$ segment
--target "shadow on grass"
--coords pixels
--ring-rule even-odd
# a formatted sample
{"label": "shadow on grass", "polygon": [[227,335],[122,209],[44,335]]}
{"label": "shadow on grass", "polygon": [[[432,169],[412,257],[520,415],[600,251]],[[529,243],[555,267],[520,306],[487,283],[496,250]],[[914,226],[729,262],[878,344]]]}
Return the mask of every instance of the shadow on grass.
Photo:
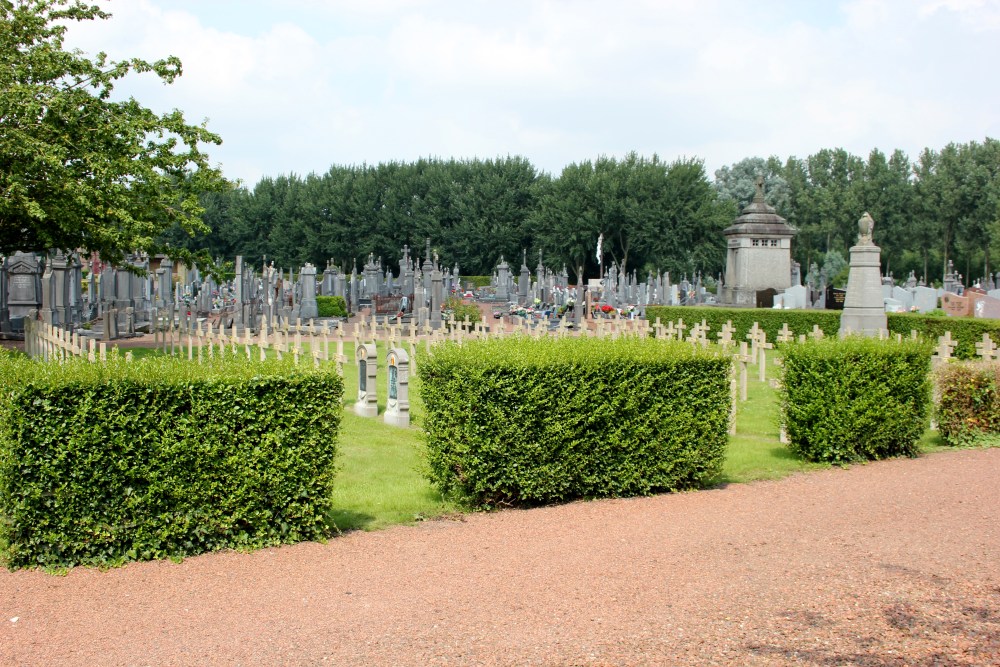
{"label": "shadow on grass", "polygon": [[369,514],[349,510],[339,509],[335,509],[326,515],[327,520],[335,526],[338,532],[343,533],[359,530],[363,530],[375,521],[375,517]]}

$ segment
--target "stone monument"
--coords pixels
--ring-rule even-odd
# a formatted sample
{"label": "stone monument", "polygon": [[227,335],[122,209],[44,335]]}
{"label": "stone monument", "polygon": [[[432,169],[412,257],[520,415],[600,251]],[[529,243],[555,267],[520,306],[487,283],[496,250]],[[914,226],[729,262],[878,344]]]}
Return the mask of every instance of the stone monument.
{"label": "stone monument", "polygon": [[383,421],[387,424],[400,427],[408,427],[410,422],[408,391],[409,361],[407,352],[400,348],[392,348],[387,355],[388,383],[388,394],[386,410],[383,416]]}
{"label": "stone monument", "polygon": [[356,356],[358,367],[358,391],[357,400],[354,406],[354,412],[363,417],[376,417],[378,413],[377,398],[377,353],[375,344],[362,344],[357,347]]}
{"label": "stone monument", "polygon": [[842,338],[849,333],[872,337],[879,336],[881,332],[887,333],[887,321],[882,292],[880,268],[880,248],[873,243],[872,236],[875,220],[866,212],[859,221],[859,236],[857,244],[850,249],[850,268],[839,333]]}
{"label": "stone monument", "polygon": [[790,287],[792,282],[791,241],[797,231],[764,200],[764,177],[758,176],[756,183],[756,192],[752,201],[723,233],[727,239],[727,258],[724,285],[721,291],[721,303],[728,305],[754,307],[757,303],[757,292],[771,289],[779,292]]}

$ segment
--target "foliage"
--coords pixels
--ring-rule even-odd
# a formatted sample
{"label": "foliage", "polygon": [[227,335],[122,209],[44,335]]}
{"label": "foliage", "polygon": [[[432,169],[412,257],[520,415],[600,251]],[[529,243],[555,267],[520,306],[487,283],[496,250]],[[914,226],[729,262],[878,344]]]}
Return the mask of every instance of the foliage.
{"label": "foliage", "polygon": [[710,332],[709,336],[713,341],[727,321],[732,323],[734,329],[733,340],[738,343],[747,340],[746,336],[755,322],[766,334],[769,342],[775,342],[783,325],[787,323],[790,331],[796,336],[812,333],[814,326],[819,326],[826,336],[835,336],[839,330],[840,322],[840,313],[836,311],[812,310],[797,310],[671,306],[649,306],[646,310],[646,317],[651,322],[655,322],[658,318],[663,325],[681,320],[689,327],[695,323],[704,321],[708,325]]}
{"label": "foliage", "polygon": [[904,455],[915,456],[918,451],[918,442],[925,429],[930,402],[930,345],[913,341],[893,342],[851,337],[845,340],[831,339],[787,346],[784,350],[783,374],[780,398],[782,417],[789,438],[791,451],[807,460],[839,463]]}
{"label": "foliage", "polygon": [[7,358],[0,361],[0,516],[0,541],[7,540],[10,567],[59,567],[80,564],[113,565],[132,560],[185,556],[225,548],[253,548],[327,536],[334,468],[344,383],[336,374],[282,363],[235,360],[198,365],[170,358],[156,357],[126,363],[118,357],[97,365],[78,360],[59,365]]}
{"label": "foliage", "polygon": [[980,318],[967,318],[935,316],[930,314],[902,313],[887,313],[887,326],[890,333],[909,337],[912,331],[916,331],[918,335],[929,342],[937,344],[939,337],[950,331],[952,340],[958,341],[953,354],[960,359],[973,359],[976,355],[975,343],[981,341],[984,334],[988,334],[995,343],[1000,343],[1000,320]]}
{"label": "foliage", "polygon": [[446,309],[451,311],[454,316],[456,322],[461,323],[468,319],[471,325],[481,321],[481,311],[477,305],[463,302],[461,298],[453,298],[448,299],[446,303]]}
{"label": "foliage", "polygon": [[963,446],[984,443],[996,444],[1000,439],[1000,365],[993,363],[950,363],[938,368],[935,374],[939,399],[937,413],[938,427],[945,442],[949,445]]}
{"label": "foliage", "polygon": [[98,251],[103,260],[121,264],[125,253],[137,250],[151,252],[164,251],[190,259],[191,255],[157,243],[158,234],[175,226],[186,234],[208,231],[200,219],[199,193],[223,190],[226,184],[219,171],[211,166],[199,144],[220,144],[221,140],[202,126],[188,125],[179,110],[158,116],[133,99],[113,101],[114,86],[131,72],[152,73],[168,84],[181,74],[181,62],[173,56],[152,63],[139,59],[112,61],[103,52],[90,59],[79,52],[64,50],[64,35],[74,22],[105,19],[110,15],[80,0],[13,1],[0,3],[0,206],[0,253],[9,254],[16,250],[46,251],[52,249]]}
{"label": "foliage", "polygon": [[470,276],[462,275],[464,276],[460,276],[460,284],[464,286],[470,284],[475,289],[486,287],[490,287],[492,284],[492,275]]}
{"label": "foliage", "polygon": [[532,339],[514,338],[439,345],[419,367],[431,481],[444,492],[479,506],[520,505],[555,502],[583,497],[624,496],[696,487],[718,475],[725,455],[730,406],[729,359],[685,345],[649,339]]}
{"label": "foliage", "polygon": [[346,300],[340,296],[316,296],[319,317],[348,317],[349,314],[347,308]]}

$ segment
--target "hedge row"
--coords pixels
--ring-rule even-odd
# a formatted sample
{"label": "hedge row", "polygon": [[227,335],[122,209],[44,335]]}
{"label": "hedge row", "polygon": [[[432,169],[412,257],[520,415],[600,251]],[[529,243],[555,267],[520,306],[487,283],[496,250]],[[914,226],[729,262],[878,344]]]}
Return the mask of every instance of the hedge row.
{"label": "hedge row", "polygon": [[939,431],[947,444],[961,446],[989,443],[994,444],[1000,440],[1000,365],[993,363],[952,363],[942,366],[937,372],[937,385],[940,396],[937,413]]}
{"label": "hedge row", "polygon": [[330,507],[343,384],[335,373],[270,361],[232,360],[198,365],[163,357],[128,363],[114,358],[105,363],[43,364],[7,356],[0,360],[0,540],[8,542],[9,567],[93,565],[115,565],[126,561],[185,556],[225,548],[250,548],[325,537],[331,529],[326,517]]}
{"label": "hedge row", "polygon": [[349,314],[347,308],[346,300],[340,296],[316,296],[319,317],[348,317]]}
{"label": "hedge row", "polygon": [[[766,332],[769,341],[774,342],[784,323],[797,336],[810,333],[816,324],[828,337],[837,335],[840,325],[840,311],[818,310],[793,310],[709,307],[651,306],[646,309],[646,318],[653,323],[658,316],[664,325],[683,319],[687,325],[705,320],[710,327],[712,338],[728,320],[732,322],[735,329],[734,340],[742,341],[755,322]],[[983,333],[988,333],[994,342],[1000,344],[1000,320],[988,319],[933,316],[911,313],[887,313],[887,327],[890,333],[909,337],[914,330],[928,341],[934,343],[949,330],[958,343],[953,354],[962,359],[975,358],[975,343],[982,340]]]}
{"label": "hedge row", "polygon": [[729,359],[679,343],[633,338],[614,340],[510,337],[506,339],[439,345],[419,369],[421,394],[426,410],[425,424],[430,481],[445,493],[476,506],[528,505],[587,497],[627,496],[699,486],[719,474],[725,453],[730,406]]}
{"label": "hedge row", "polygon": [[845,340],[829,339],[786,347],[784,353],[782,387],[780,391],[781,412],[792,452],[808,460],[838,463],[903,455],[916,456],[918,441],[925,429],[931,400],[930,361],[930,344],[913,341],[895,342],[851,337]]}

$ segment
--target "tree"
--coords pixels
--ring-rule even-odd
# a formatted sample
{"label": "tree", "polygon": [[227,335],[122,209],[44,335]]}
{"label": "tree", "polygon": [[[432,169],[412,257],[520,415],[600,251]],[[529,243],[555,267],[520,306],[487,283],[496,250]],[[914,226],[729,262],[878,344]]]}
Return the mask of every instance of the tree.
{"label": "tree", "polygon": [[109,19],[110,15],[79,0],[0,0],[0,253],[8,254],[16,250],[46,251],[50,249],[97,251],[105,261],[121,262],[129,251],[182,253],[161,235],[176,226],[188,234],[206,231],[198,196],[201,192],[222,190],[228,185],[218,170],[210,166],[200,144],[221,144],[220,138],[203,127],[186,123],[180,110],[158,115],[132,99],[113,101],[114,85],[129,73],[153,73],[168,84],[181,74],[181,62],[173,56],[152,63],[138,59],[113,61],[103,52],[92,59],[64,48],[64,34],[73,22]]}

